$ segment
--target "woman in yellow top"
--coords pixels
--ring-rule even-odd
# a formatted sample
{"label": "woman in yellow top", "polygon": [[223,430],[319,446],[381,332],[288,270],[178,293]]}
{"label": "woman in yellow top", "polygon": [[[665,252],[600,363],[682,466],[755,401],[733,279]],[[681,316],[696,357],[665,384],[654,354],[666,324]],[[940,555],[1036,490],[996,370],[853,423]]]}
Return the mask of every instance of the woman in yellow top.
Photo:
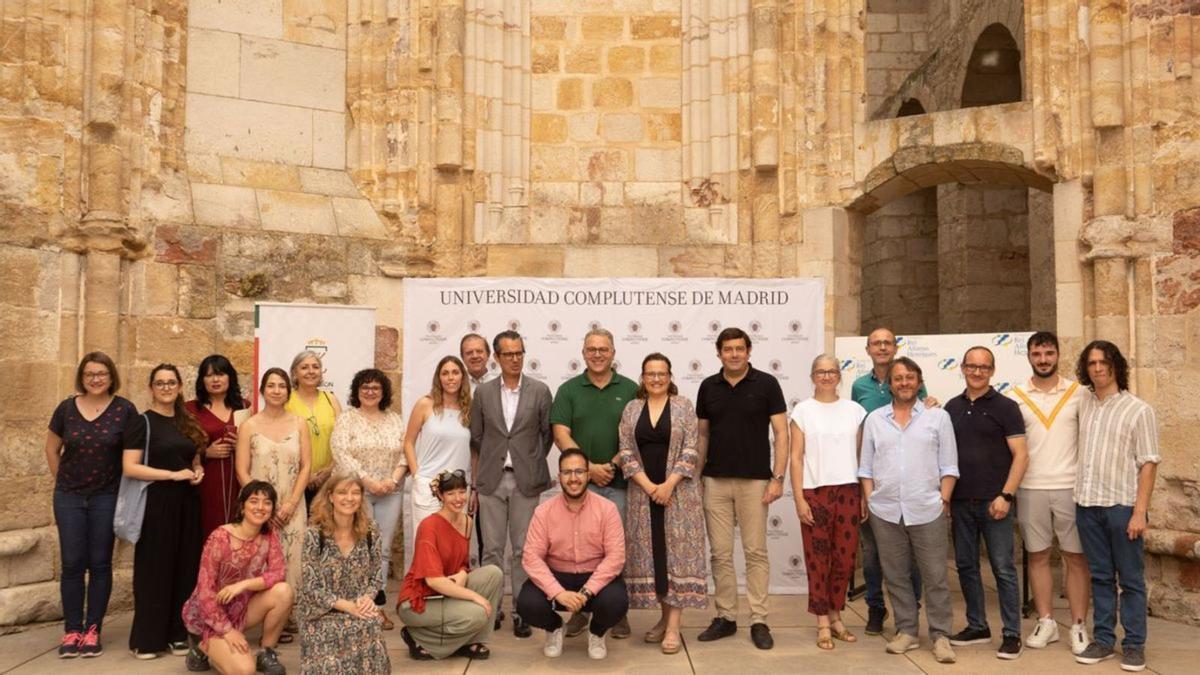
{"label": "woman in yellow top", "polygon": [[323,367],[319,355],[307,349],[296,355],[290,369],[292,380],[295,386],[285,407],[287,411],[299,417],[306,422],[311,442],[311,468],[305,492],[305,500],[307,506],[321,486],[330,476],[333,464],[330,440],[336,417],[342,410],[334,395],[319,389],[323,379]]}

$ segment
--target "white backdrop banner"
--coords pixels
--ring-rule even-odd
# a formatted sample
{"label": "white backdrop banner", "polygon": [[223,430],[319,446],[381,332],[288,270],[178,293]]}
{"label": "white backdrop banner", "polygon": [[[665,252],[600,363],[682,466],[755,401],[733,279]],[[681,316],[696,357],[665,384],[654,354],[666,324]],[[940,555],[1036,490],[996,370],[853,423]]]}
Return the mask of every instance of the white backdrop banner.
{"label": "white backdrop banner", "polygon": [[263,372],[272,367],[279,367],[288,370],[295,355],[305,349],[321,354],[324,374],[321,388],[345,403],[353,375],[360,370],[374,366],[376,317],[374,308],[342,305],[274,303],[263,302],[255,305],[255,331],[254,378],[249,388],[254,390],[253,398],[255,410],[259,407],[258,386]]}
{"label": "white backdrop banner", "polygon": [[[716,335],[724,328],[737,325],[752,337],[752,364],[778,378],[790,407],[812,394],[808,373],[811,360],[824,350],[824,281],[820,279],[725,279],[605,278],[583,279],[499,278],[406,279],[404,281],[403,405],[406,416],[418,398],[426,393],[438,360],[448,354],[458,355],[460,337],[473,331],[490,340],[499,331],[513,329],[525,336],[526,375],[544,381],[554,393],[561,383],[583,371],[582,344],[586,331],[599,326],[612,332],[616,340],[615,369],[636,380],[643,356],[656,351],[669,356],[680,393],[694,401],[700,381],[720,368],[715,345]],[[768,521],[768,543],[771,562],[771,593],[805,593],[807,589],[799,525],[790,489],[771,508]],[[411,556],[412,527],[406,510],[407,557]],[[735,546],[738,573],[745,568],[739,541]],[[556,476],[557,450],[548,459]]]}
{"label": "white backdrop banner", "polygon": [[[992,350],[996,360],[996,367],[992,377],[992,384],[998,392],[1005,393],[1013,386],[1026,382],[1032,373],[1027,358],[1027,341],[1033,332],[998,332],[991,333],[897,336],[897,356],[908,356],[921,366],[927,392],[943,404],[964,391],[965,385],[960,368],[962,357],[968,348],[978,345],[985,346]],[[866,336],[836,338],[836,348],[842,371],[841,395],[848,399],[853,381],[871,370],[872,364],[866,352]]]}

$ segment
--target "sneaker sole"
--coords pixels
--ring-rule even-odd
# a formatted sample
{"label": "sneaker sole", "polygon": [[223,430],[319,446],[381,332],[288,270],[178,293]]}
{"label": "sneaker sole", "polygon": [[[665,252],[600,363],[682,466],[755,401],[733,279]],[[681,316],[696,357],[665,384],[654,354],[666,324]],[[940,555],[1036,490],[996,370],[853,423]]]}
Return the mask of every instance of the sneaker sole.
{"label": "sneaker sole", "polygon": [[1139,665],[1128,665],[1122,662],[1121,669],[1125,671],[1132,672],[1138,672],[1142,671],[1146,668],[1145,664]]}
{"label": "sneaker sole", "polygon": [[103,651],[97,651],[99,652],[81,653],[78,655],[82,658],[93,658],[101,656],[103,653]]}
{"label": "sneaker sole", "polygon": [[998,652],[997,651],[996,655],[998,659],[1009,660],[1016,660],[1021,656],[1021,652],[1012,653]]}
{"label": "sneaker sole", "polygon": [[1028,648],[1035,649],[1042,649],[1055,642],[1059,642],[1059,638],[1055,638],[1041,644],[1033,643],[1027,640],[1023,642],[1024,646]]}
{"label": "sneaker sole", "polygon": [[942,664],[952,664],[956,663],[956,658],[941,658],[935,657],[935,661]]}
{"label": "sneaker sole", "polygon": [[920,647],[919,643],[912,643],[902,650],[898,651],[895,650],[890,647],[885,647],[885,651],[888,653],[897,655],[902,654],[918,649]]}
{"label": "sneaker sole", "polygon": [[63,659],[68,659],[77,658],[81,655],[77,653],[66,653],[58,654],[58,658]]}
{"label": "sneaker sole", "polygon": [[981,638],[970,640],[957,640],[951,639],[949,643],[953,646],[967,646],[977,644],[986,644],[991,642],[991,637],[986,638]]}
{"label": "sneaker sole", "polygon": [[870,636],[877,636],[882,635],[882,629],[877,631],[872,629],[864,629],[864,634]]}
{"label": "sneaker sole", "polygon": [[1115,657],[1115,654],[1111,654],[1098,658],[1082,657],[1077,655],[1075,658],[1076,662],[1085,665],[1093,665],[1105,660],[1111,659]]}

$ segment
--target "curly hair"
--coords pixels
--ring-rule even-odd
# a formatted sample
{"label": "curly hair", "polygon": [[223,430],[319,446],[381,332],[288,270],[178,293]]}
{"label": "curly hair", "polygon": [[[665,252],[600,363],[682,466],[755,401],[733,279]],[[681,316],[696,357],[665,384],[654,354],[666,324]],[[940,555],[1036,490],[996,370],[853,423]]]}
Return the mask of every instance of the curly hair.
{"label": "curly hair", "polygon": [[431,389],[429,395],[433,403],[433,411],[439,414],[444,410],[445,402],[440,377],[441,370],[445,364],[452,363],[459,368],[462,378],[457,398],[459,409],[459,421],[465,427],[469,427],[470,423],[471,393],[469,384],[467,380],[467,371],[462,361],[457,356],[449,355],[440,359],[433,373]]}
{"label": "curly hair", "polygon": [[369,368],[358,371],[353,377],[348,398],[348,403],[355,408],[361,407],[361,402],[359,396],[359,389],[363,386],[370,383],[378,383],[382,389],[382,394],[379,404],[379,410],[384,411],[391,405],[393,396],[391,382],[384,372],[375,368]]}
{"label": "curly hair", "polygon": [[367,512],[366,490],[362,480],[357,474],[345,472],[337,472],[324,483],[312,501],[309,522],[309,526],[317,528],[327,537],[333,537],[335,528],[334,512],[331,502],[332,494],[338,487],[347,482],[351,482],[358,486],[363,495],[359,507],[354,516],[352,527],[352,532],[356,542],[366,537],[370,528],[371,519]]}
{"label": "curly hair", "polygon": [[1111,365],[1119,391],[1126,391],[1129,387],[1129,369],[1128,362],[1114,343],[1103,340],[1094,340],[1087,345],[1080,354],[1076,369],[1076,376],[1079,383],[1094,391],[1094,384],[1087,369],[1090,354],[1094,349],[1102,352],[1105,361]]}

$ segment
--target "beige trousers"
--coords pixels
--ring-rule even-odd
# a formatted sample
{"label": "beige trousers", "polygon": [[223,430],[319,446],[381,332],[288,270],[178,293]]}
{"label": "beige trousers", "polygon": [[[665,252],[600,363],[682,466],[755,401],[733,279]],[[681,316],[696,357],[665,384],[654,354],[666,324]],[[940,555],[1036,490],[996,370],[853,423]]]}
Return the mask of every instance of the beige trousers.
{"label": "beige trousers", "polygon": [[718,615],[730,621],[736,620],[738,586],[733,561],[734,530],[736,526],[740,531],[746,567],[746,592],[751,615],[751,623],[766,623],[769,580],[769,562],[766,538],[768,506],[761,502],[768,484],[767,480],[705,477],[703,500],[711,557],[711,568],[715,585],[715,602]]}

